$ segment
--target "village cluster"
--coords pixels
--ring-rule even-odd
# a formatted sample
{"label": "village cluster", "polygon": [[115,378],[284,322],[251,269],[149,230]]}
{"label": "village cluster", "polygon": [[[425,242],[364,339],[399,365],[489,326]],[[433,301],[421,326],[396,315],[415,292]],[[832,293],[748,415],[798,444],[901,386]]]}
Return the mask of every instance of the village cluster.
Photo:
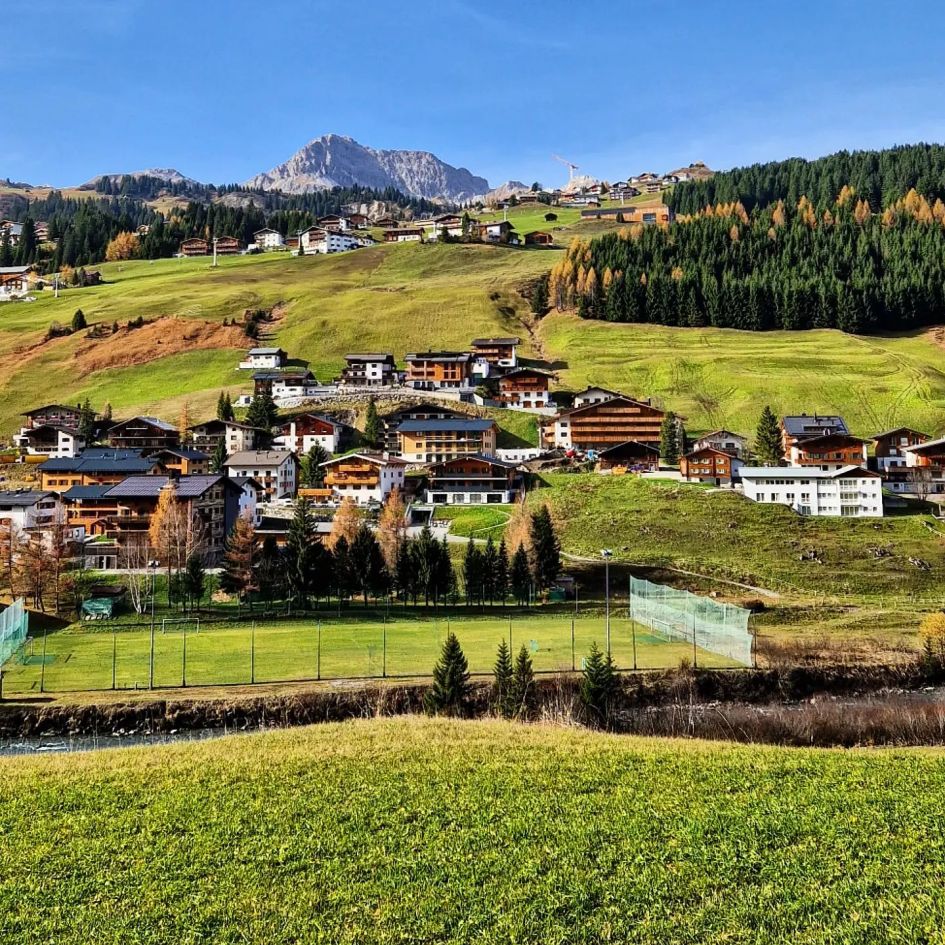
{"label": "village cluster", "polygon": [[[517,337],[475,339],[467,352],[427,352],[408,355],[401,371],[390,353],[349,354],[341,375],[329,389],[335,393],[400,390],[400,404],[378,418],[379,430],[369,449],[357,449],[358,432],[329,416],[296,408],[267,428],[232,419],[210,419],[182,428],[150,415],[116,421],[100,416],[83,417],[83,408],[52,403],[29,411],[14,443],[27,462],[36,464],[39,488],[0,492],[0,521],[10,531],[33,533],[64,524],[72,540],[82,545],[89,568],[116,567],[123,548],[143,539],[165,489],[186,506],[187,519],[201,521],[208,561],[220,560],[226,537],[241,514],[252,518],[260,536],[285,541],[293,505],[299,496],[330,514],[346,500],[376,510],[396,488],[403,496],[409,517],[441,505],[510,504],[523,496],[530,477],[544,469],[577,465],[607,475],[661,476],[741,490],[749,501],[787,505],[802,515],[873,517],[883,516],[883,492],[924,497],[945,490],[945,441],[905,427],[882,432],[869,441],[851,435],[841,416],[789,415],[779,421],[781,458],[774,464],[754,465],[748,438],[722,429],[688,442],[681,419],[647,401],[595,386],[574,394],[567,409],[556,409],[548,391],[552,372],[520,365]],[[456,409],[484,378],[494,381],[498,405],[539,413],[540,445],[536,449],[499,449],[495,420]],[[255,397],[285,402],[319,396],[309,372],[300,375],[281,348],[253,348],[238,367],[253,371]],[[299,473],[314,452],[319,458],[317,475]]]}

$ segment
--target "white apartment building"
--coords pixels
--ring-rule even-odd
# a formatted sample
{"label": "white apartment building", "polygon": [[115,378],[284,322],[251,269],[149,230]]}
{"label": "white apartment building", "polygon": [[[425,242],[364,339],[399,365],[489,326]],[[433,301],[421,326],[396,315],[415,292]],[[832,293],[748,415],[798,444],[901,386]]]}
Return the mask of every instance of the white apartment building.
{"label": "white apartment building", "polygon": [[266,347],[257,347],[249,350],[246,359],[240,362],[239,369],[265,370],[278,369],[285,365],[287,357],[287,352],[280,348]]}
{"label": "white apartment building", "polygon": [[745,496],[755,502],[786,505],[803,515],[850,517],[883,517],[882,481],[879,474],[857,466],[849,466],[833,470],[823,470],[819,468],[782,466],[778,467],[741,467],[740,474]]}
{"label": "white apartment building", "polygon": [[254,242],[259,249],[265,251],[279,250],[285,248],[285,241],[283,236],[279,231],[269,228],[265,228],[257,231],[253,234]]}
{"label": "white apartment building", "polygon": [[14,490],[12,491],[0,491],[0,526],[4,540],[10,534],[22,535],[29,530],[47,527],[63,522],[65,518],[61,497],[57,493],[28,490]]}
{"label": "white apartment building", "polygon": [[240,483],[242,479],[254,479],[260,486],[260,500],[267,501],[292,497],[296,494],[297,474],[297,459],[294,452],[282,450],[256,450],[237,452],[226,459],[226,475]]}

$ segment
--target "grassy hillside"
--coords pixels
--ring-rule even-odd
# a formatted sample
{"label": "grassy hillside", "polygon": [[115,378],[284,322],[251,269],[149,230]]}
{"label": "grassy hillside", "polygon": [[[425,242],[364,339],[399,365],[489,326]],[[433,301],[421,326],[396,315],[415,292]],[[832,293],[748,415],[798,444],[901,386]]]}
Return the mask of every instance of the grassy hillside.
{"label": "grassy hillside", "polygon": [[[675,482],[588,474],[548,474],[544,478],[552,488],[531,493],[531,503],[548,502],[560,524],[564,549],[572,553],[598,556],[601,547],[612,547],[619,559],[650,565],[668,565],[757,585],[798,596],[843,596],[889,600],[899,595],[939,600],[945,559],[945,531],[928,516],[887,517],[881,520],[801,517],[786,507],[753,503],[737,493]],[[933,566],[931,571],[920,570],[908,562],[910,557],[921,558]],[[800,560],[811,549],[822,562]],[[869,549],[884,548],[889,554],[876,558]]]}
{"label": "grassy hillside", "polygon": [[[68,324],[76,308],[82,308],[89,322],[126,323],[130,318],[175,315],[198,323],[242,316],[245,309],[283,304],[286,316],[277,324],[278,342],[294,356],[309,359],[318,377],[331,378],[343,367],[343,355],[350,350],[391,350],[400,358],[413,349],[465,347],[474,336],[498,333],[526,334],[520,320],[528,306],[515,290],[523,282],[548,268],[553,254],[539,251],[524,252],[486,246],[400,246],[367,249],[341,256],[295,258],[280,254],[221,259],[217,270],[205,259],[147,261],[102,266],[107,285],[63,292],[58,300],[45,292],[33,303],[0,307],[0,429],[9,430],[21,411],[52,396],[70,401],[87,396],[99,403],[107,397],[117,412],[148,409],[175,417],[185,398],[195,413],[210,409],[221,386],[249,385],[249,377],[234,370],[240,354],[239,348],[189,354],[179,337],[166,337],[147,363],[84,373],[76,362],[77,351],[88,344],[84,333],[42,344],[44,334],[52,320]],[[237,344],[251,345],[237,333]]]}
{"label": "grassy hillside", "polygon": [[5,839],[0,884],[0,938],[22,945],[116,941],[248,943],[333,942],[733,942],[737,943],[929,941],[945,921],[940,806],[945,773],[940,752],[790,750],[648,740],[504,723],[452,723],[404,719],[332,725],[163,748],[125,749],[76,756],[0,760],[0,827]]}
{"label": "grassy hillside", "polygon": [[708,328],[700,329],[584,321],[573,315],[554,313],[543,320],[539,334],[547,350],[567,363],[561,382],[576,390],[590,383],[617,388],[639,396],[651,396],[687,417],[687,429],[698,432],[723,427],[752,435],[763,404],[770,403],[776,413],[801,412],[840,413],[855,432],[865,437],[905,422],[936,434],[945,426],[945,356],[936,330],[892,337],[856,336],[829,330],[752,332]]}
{"label": "grassy hillside", "polygon": [[[275,325],[275,340],[296,356],[309,359],[318,377],[335,377],[347,351],[380,348],[401,356],[413,349],[463,347],[477,334],[512,333],[525,338],[524,355],[543,356],[561,366],[561,386],[575,389],[591,381],[651,397],[685,415],[690,431],[726,426],[751,433],[762,405],[768,401],[778,411],[840,412],[861,435],[906,422],[937,434],[945,424],[945,378],[942,348],[933,332],[909,336],[864,338],[829,331],[756,333],[581,321],[572,315],[550,314],[531,336],[528,306],[517,288],[554,264],[558,250],[519,251],[486,245],[380,246],[339,256],[297,259],[281,254],[222,259],[216,270],[205,259],[144,261],[103,266],[106,286],[63,292],[58,300],[44,292],[35,303],[0,305],[0,431],[11,431],[21,411],[49,399],[111,401],[117,413],[148,410],[176,417],[185,399],[196,416],[212,409],[219,388],[246,389],[249,377],[234,370],[241,348],[250,344],[237,330],[223,332],[201,352],[183,339],[187,323],[201,330],[241,316],[245,309],[283,304],[284,317]],[[78,307],[90,322],[126,324],[131,318],[177,316],[185,321],[158,332],[150,351],[130,365],[115,351],[103,366],[84,334],[42,343],[51,321],[67,324]]]}

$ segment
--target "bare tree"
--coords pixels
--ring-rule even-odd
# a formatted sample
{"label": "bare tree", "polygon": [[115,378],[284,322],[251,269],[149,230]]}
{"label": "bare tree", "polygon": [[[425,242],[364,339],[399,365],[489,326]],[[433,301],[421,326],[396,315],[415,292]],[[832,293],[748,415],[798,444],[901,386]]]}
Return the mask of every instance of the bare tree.
{"label": "bare tree", "polygon": [[121,547],[119,557],[119,565],[124,571],[124,583],[128,593],[131,604],[135,612],[139,614],[143,613],[147,605],[152,576],[148,569],[149,557],[149,546],[145,540],[134,540]]}

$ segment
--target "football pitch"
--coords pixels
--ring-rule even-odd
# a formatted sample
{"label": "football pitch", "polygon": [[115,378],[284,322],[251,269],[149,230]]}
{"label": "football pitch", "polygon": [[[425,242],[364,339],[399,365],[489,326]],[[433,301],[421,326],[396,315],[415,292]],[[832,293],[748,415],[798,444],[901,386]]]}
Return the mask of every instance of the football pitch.
{"label": "football pitch", "polygon": [[[396,613],[377,613],[234,622],[164,622],[158,617],[153,636],[149,625],[86,623],[32,637],[3,667],[3,691],[5,695],[159,687],[208,686],[314,680],[430,676],[447,632],[454,632],[462,645],[472,674],[490,674],[500,640],[510,641],[515,654],[524,643],[536,672],[578,671],[593,642],[605,650],[607,643],[605,618],[600,614],[539,616],[527,614],[476,616]],[[621,614],[610,616],[610,649],[620,669],[672,668],[686,660],[701,666],[733,666],[732,661],[685,643],[666,640]]]}

